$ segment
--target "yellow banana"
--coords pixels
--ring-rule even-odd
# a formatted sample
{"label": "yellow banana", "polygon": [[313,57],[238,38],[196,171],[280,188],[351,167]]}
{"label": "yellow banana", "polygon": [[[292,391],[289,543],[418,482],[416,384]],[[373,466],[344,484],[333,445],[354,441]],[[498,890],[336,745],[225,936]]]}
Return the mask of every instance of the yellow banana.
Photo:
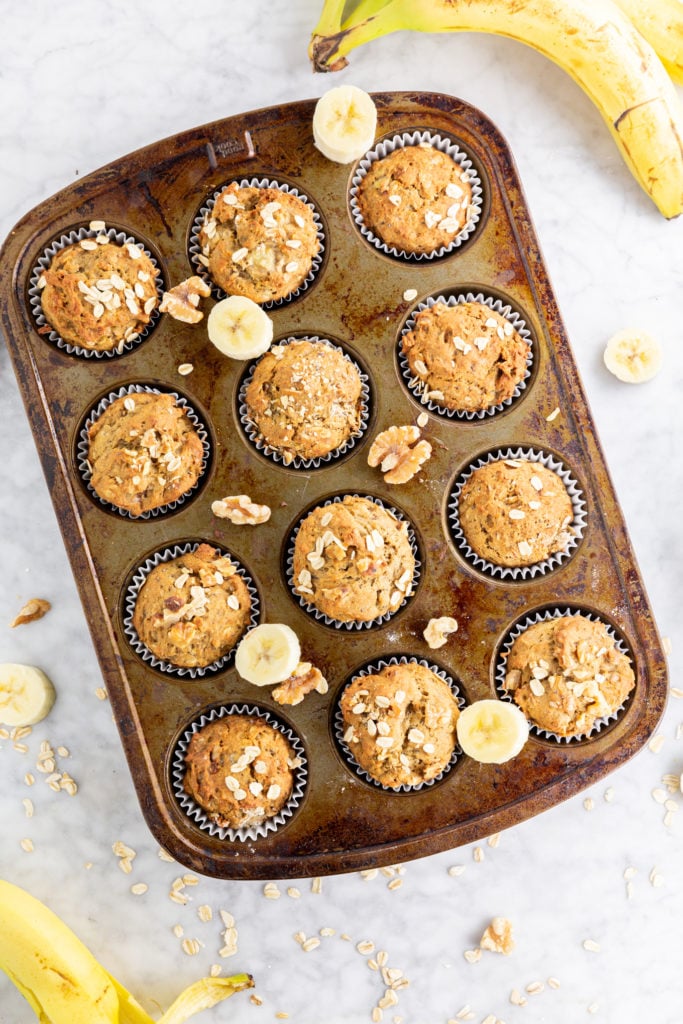
{"label": "yellow banana", "polygon": [[[41,1024],[153,1024],[152,1019],[128,991],[111,977],[74,933],[46,906],[20,887],[0,879],[0,966],[30,1004]],[[253,979],[246,973],[227,978],[204,978],[187,988],[162,1017],[159,1024],[181,1024],[190,1016],[213,1005],[236,992],[253,987]]]}
{"label": "yellow banana", "polygon": [[683,83],[683,3],[679,0],[615,0],[643,37],[650,43],[674,81]]}
{"label": "yellow banana", "polygon": [[407,29],[426,32],[477,31],[502,35],[530,45],[566,70],[588,95],[606,121],[628,166],[638,182],[667,219],[683,213],[683,112],[676,90],[658,56],[614,0],[360,0],[342,22],[345,4],[338,0],[327,0],[309,46],[309,55],[316,71],[334,71],[346,66],[346,55],[359,45],[386,34]]}

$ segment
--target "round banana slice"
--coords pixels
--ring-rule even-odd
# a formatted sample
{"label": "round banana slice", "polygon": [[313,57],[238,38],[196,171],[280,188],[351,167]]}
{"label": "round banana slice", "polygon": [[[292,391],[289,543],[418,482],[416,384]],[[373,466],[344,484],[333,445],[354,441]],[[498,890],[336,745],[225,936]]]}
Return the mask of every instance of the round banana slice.
{"label": "round banana slice", "polygon": [[519,754],[528,739],[529,729],[528,723],[523,713],[517,705],[497,699],[483,699],[465,707],[457,720],[457,738],[463,752],[479,762],[498,764],[504,763]]}
{"label": "round banana slice", "polygon": [[377,124],[377,110],[374,102],[368,94],[356,86],[342,85],[331,89],[322,95],[316,105],[313,118],[313,133],[315,145],[325,157],[335,162],[346,164],[360,158],[374,143]]}
{"label": "round banana slice", "polygon": [[656,338],[646,332],[633,329],[626,329],[617,333],[608,341],[604,354],[604,361],[607,369],[623,382],[638,383],[646,381],[654,377],[661,368],[662,356],[660,344]]}
{"label": "round banana slice", "polygon": [[259,305],[247,297],[234,295],[217,302],[210,312],[207,321],[207,328],[210,341],[224,354],[231,358],[239,360],[247,360],[255,358],[266,352],[273,340],[273,321]]}
{"label": "round banana slice", "polygon": [[240,642],[236,651],[235,666],[239,675],[254,685],[265,686],[283,682],[292,675],[301,659],[301,649],[297,635],[288,625],[276,623],[265,623],[254,627]]}
{"label": "round banana slice", "polygon": [[24,726],[33,725],[45,718],[53,706],[56,694],[52,683],[42,670],[34,666],[3,662],[0,666],[0,723],[9,726]]}

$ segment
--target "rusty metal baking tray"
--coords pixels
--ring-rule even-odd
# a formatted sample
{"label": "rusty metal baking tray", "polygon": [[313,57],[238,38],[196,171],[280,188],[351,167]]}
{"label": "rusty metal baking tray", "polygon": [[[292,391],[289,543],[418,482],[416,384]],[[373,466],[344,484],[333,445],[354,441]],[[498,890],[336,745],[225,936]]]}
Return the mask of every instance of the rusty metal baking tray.
{"label": "rusty metal baking tray", "polygon": [[[632,756],[651,736],[665,706],[667,680],[662,648],[509,148],[497,130],[478,109],[445,94],[377,93],[378,136],[426,129],[454,142],[470,156],[483,184],[482,216],[470,238],[446,257],[417,264],[392,259],[364,241],[350,215],[349,186],[353,169],[327,161],[314,148],[311,129],[314,101],[303,101],[233,116],[152,144],[85,177],[33,209],[14,228],[2,249],[0,273],[4,332],[144,816],[159,843],[184,865],[211,876],[249,879],[305,876],[367,868],[442,851],[509,827],[589,786]],[[325,233],[324,258],[315,279],[297,299],[272,310],[276,339],[311,333],[342,343],[369,374],[370,427],[348,455],[310,471],[282,467],[253,449],[239,424],[237,395],[244,366],[221,356],[207,340],[204,324],[189,327],[163,315],[141,343],[116,358],[84,359],[64,351],[38,332],[30,306],[29,279],[36,261],[51,241],[98,218],[141,241],[157,261],[167,286],[190,275],[190,224],[207,197],[231,179],[267,177],[299,189],[317,207]],[[495,660],[503,638],[513,623],[531,611],[559,606],[599,615],[621,634],[636,670],[636,689],[620,717],[587,741],[563,744],[532,736],[520,756],[501,767],[478,764],[463,755],[441,781],[414,793],[389,793],[358,778],[333,740],[336,696],[355,669],[372,659],[406,653],[439,665],[457,681],[466,702],[495,695]],[[202,539],[221,544],[249,569],[259,593],[263,619],[288,622],[301,637],[304,655],[319,666],[331,684],[328,695],[311,694],[298,707],[280,708],[267,691],[242,682],[232,667],[200,679],[176,678],[146,664],[127,642],[123,627],[125,586],[137,566],[159,548]],[[414,421],[423,408],[401,381],[396,352],[400,329],[416,304],[427,296],[473,290],[499,298],[522,315],[532,335],[535,364],[524,394],[501,413],[471,422],[431,415],[424,433],[434,447],[434,457],[410,483],[392,488],[367,463],[367,446],[381,428]],[[415,596],[383,626],[357,631],[338,630],[311,619],[285,584],[285,540],[305,509],[333,495],[352,491],[376,496],[403,512],[414,526],[423,568]],[[179,735],[203,710],[240,701],[276,714],[302,740],[309,768],[304,796],[294,815],[273,833],[253,841],[226,841],[201,831],[180,808],[171,792],[171,757]],[[571,469],[586,499],[586,530],[571,557],[551,572],[519,582],[488,578],[458,553],[447,526],[449,492],[459,472],[486,450],[527,445],[552,454]],[[77,467],[78,434],[85,416],[101,396],[136,382],[170,388],[186,398],[209,429],[211,462],[198,490],[175,511],[145,520],[128,519],[102,508],[84,486]],[[274,509],[268,525],[242,528],[212,517],[211,500],[243,492]],[[444,648],[431,652],[421,635],[429,618],[446,614],[456,616],[459,632]],[[194,364],[191,376],[178,376],[179,364]]]}

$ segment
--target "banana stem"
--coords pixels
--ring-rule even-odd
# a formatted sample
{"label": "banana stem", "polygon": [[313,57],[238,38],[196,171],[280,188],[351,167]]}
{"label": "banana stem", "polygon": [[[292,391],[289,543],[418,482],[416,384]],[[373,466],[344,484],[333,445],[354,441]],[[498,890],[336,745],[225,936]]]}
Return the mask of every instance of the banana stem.
{"label": "banana stem", "polygon": [[[347,65],[346,54],[358,46],[380,36],[404,27],[396,17],[396,8],[401,6],[399,0],[390,0],[376,11],[377,0],[362,0],[343,24],[339,23],[331,33],[319,32],[323,18],[314,31],[309,48],[309,55],[315,72],[332,72],[340,70]],[[326,4],[323,13],[324,16],[329,4]]]}

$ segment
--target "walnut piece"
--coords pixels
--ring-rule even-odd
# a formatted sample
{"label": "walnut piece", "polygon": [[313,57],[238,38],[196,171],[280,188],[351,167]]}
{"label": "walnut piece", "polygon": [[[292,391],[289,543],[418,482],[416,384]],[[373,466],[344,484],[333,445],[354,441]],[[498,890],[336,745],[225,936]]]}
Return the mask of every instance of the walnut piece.
{"label": "walnut piece", "polygon": [[282,705],[295,705],[300,703],[308,693],[314,690],[322,695],[328,691],[328,684],[322,673],[309,662],[300,662],[291,676],[272,691],[273,700]]}
{"label": "walnut piece", "polygon": [[514,943],[512,935],[512,925],[509,919],[502,917],[495,917],[485,931],[480,942],[480,948],[509,955],[514,948]]}
{"label": "walnut piece", "polygon": [[197,309],[201,297],[208,297],[211,292],[210,287],[198,276],[192,276],[163,294],[162,300],[159,308],[161,312],[166,312],[175,319],[185,323],[197,323],[203,319],[203,313]]}
{"label": "walnut piece", "polygon": [[390,484],[399,484],[408,482],[431,456],[432,448],[426,440],[418,440],[420,436],[420,428],[413,425],[391,426],[379,434],[372,443],[368,456],[368,464],[372,467],[379,466],[386,482]]}
{"label": "walnut piece", "polygon": [[223,500],[214,501],[211,507],[212,513],[219,518],[227,518],[235,525],[257,525],[265,522],[270,518],[271,510],[268,505],[261,505],[254,503],[248,495],[227,496]]}
{"label": "walnut piece", "polygon": [[51,609],[51,603],[43,599],[35,598],[28,601],[22,608],[18,614],[11,623],[11,628],[37,620],[43,617]]}
{"label": "walnut piece", "polygon": [[456,632],[458,627],[458,623],[453,617],[443,616],[442,617],[430,619],[428,624],[423,633],[424,638],[428,645],[432,649],[437,649],[445,645],[448,639],[449,635]]}

